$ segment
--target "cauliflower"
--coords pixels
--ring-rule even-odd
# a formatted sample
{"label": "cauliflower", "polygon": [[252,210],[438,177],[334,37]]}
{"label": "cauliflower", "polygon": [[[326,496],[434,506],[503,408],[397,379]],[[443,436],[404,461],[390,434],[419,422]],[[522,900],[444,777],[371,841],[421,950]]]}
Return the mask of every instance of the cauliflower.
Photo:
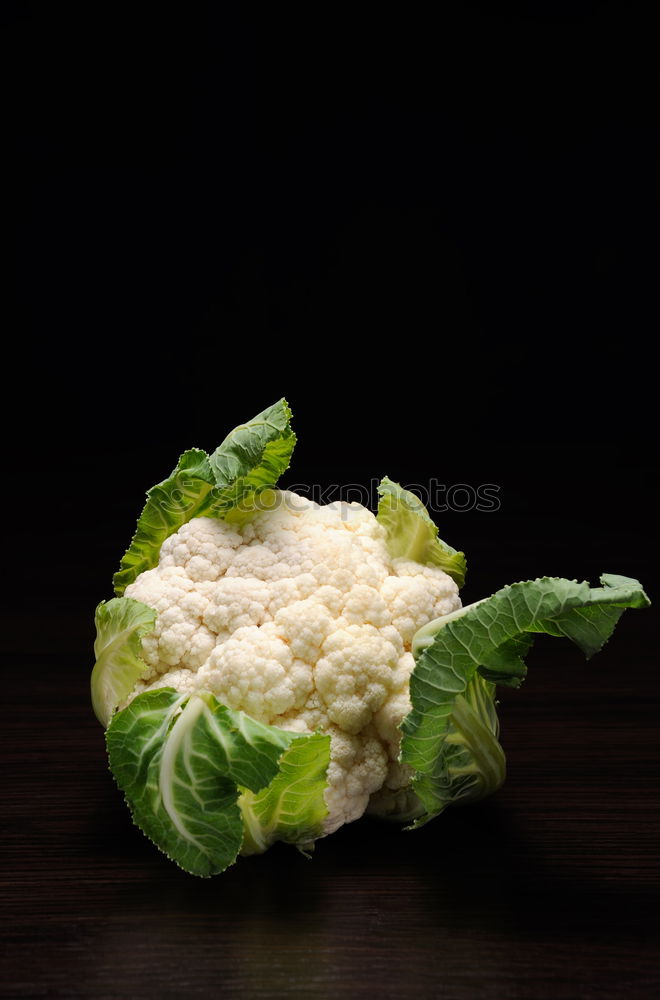
{"label": "cauliflower", "polygon": [[202,516],[189,521],[162,543],[158,565],[144,572],[126,588],[125,595],[158,611],[155,630],[142,638],[142,655],[148,668],[120,707],[144,692],[170,686],[184,695],[210,691],[225,706],[245,712],[260,722],[297,733],[326,732],[331,737],[324,830],[327,834],[363,815],[371,795],[383,787],[397,789],[409,782],[409,772],[398,763],[400,722],[410,709],[408,685],[414,663],[411,651],[412,637],[421,626],[461,607],[457,584],[442,569],[389,556],[385,530],[373,513],[358,503],[320,505],[284,490],[274,506],[238,529],[223,521]]}
{"label": "cauliflower", "polygon": [[463,608],[457,592],[465,577],[465,557],[438,538],[438,529],[417,497],[386,477],[380,483],[377,515],[358,503],[317,504],[274,485],[288,465],[295,442],[287,403],[283,399],[237,429],[211,454],[194,448],[184,453],[169,478],[150,490],[134,537],[114,577],[115,597],[98,605],[91,689],[93,709],[105,728],[109,765],[139,827],[184,870],[203,877],[221,872],[241,854],[259,853],[281,840],[309,852],[315,841],[366,813],[419,825],[453,804],[474,801],[496,790],[504,779],[505,759],[499,741],[494,682],[518,687],[527,670],[522,658],[536,632],[569,636],[589,656],[605,643],[624,607],[643,607],[649,602],[637,580],[605,574],[598,589],[576,581],[543,578],[506,587],[489,598]]}

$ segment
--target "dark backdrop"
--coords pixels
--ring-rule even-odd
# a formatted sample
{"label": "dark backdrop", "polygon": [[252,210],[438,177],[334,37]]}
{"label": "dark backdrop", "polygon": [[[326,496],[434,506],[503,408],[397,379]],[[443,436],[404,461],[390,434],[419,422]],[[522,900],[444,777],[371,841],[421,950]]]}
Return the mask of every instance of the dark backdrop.
{"label": "dark backdrop", "polygon": [[144,491],[167,473],[186,446],[214,448],[231,427],[286,394],[300,439],[287,483],[367,483],[384,473],[407,484],[497,484],[500,509],[438,513],[442,537],[468,553],[467,602],[514,580],[544,574],[595,579],[602,570],[636,576],[654,590],[657,230],[656,64],[649,25],[634,4],[444,4],[436,15],[406,10],[231,10],[226,6],[7,5],[2,43],[10,143],[6,206],[12,315],[5,380],[9,520],[4,627],[8,707],[6,885],[10,943],[5,995],[201,995],[220,983],[229,995],[358,995],[372,987],[388,995],[504,996],[651,995],[654,981],[653,892],[657,885],[657,684],[650,613],[629,613],[605,652],[587,667],[573,650],[539,641],[525,690],[502,699],[510,779],[498,798],[406,838],[357,825],[320,845],[310,867],[278,849],[207,886],[171,869],[131,829],[104,765],[102,740],[86,705],[94,613],[133,529]]}

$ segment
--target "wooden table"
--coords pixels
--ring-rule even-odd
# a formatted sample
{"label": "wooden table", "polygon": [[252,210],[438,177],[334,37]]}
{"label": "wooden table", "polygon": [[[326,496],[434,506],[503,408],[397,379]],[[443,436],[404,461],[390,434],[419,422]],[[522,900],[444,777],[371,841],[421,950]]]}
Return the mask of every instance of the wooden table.
{"label": "wooden table", "polygon": [[530,658],[530,677],[521,691],[503,691],[500,716],[510,772],[505,787],[488,802],[447,813],[420,831],[408,833],[372,822],[356,823],[319,844],[311,862],[281,844],[266,855],[243,860],[219,878],[201,881],[185,874],[159,854],[133,826],[105,764],[102,734],[89,709],[87,686],[88,659],[82,648],[69,657],[40,655],[6,671],[3,725],[3,913],[6,921],[0,995],[10,997],[301,997],[586,998],[658,996],[658,776],[658,692],[652,613],[629,613],[605,651],[586,665],[574,647],[541,638]]}

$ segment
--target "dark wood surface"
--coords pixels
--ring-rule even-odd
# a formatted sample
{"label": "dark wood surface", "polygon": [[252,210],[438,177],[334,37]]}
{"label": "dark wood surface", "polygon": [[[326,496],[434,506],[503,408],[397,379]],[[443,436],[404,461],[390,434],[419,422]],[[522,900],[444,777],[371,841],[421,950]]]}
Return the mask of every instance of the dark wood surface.
{"label": "dark wood surface", "polygon": [[258,16],[240,5],[131,6],[6,4],[3,58],[14,166],[6,197],[18,312],[7,343],[26,352],[6,366],[6,517],[3,534],[1,793],[1,997],[440,998],[444,1000],[612,1000],[660,997],[658,656],[653,611],[627,612],[608,647],[587,665],[572,646],[540,638],[522,691],[501,694],[502,739],[510,770],[505,786],[486,803],[447,813],[415,834],[360,821],[319,843],[311,862],[281,846],[206,882],[181,873],[134,829],[105,763],[103,736],[89,705],[93,613],[130,538],[144,490],[167,474],[185,447],[215,448],[229,429],[287,393],[300,439],[288,484],[362,483],[387,473],[403,483],[499,484],[502,511],[442,514],[440,535],[469,554],[468,602],[538,573],[595,580],[600,570],[638,576],[654,595],[657,488],[649,465],[657,450],[657,374],[645,347],[657,308],[656,36],[634,4],[566,4],[435,4],[438,25],[400,10],[339,13],[272,5]]}
{"label": "dark wood surface", "polygon": [[530,659],[530,676],[521,691],[502,694],[501,719],[509,772],[505,788],[485,803],[447,813],[419,832],[406,833],[371,822],[356,823],[319,843],[312,861],[281,845],[262,857],[243,859],[221,877],[200,881],[175,868],[133,827],[105,764],[102,734],[90,711],[87,689],[88,662],[82,649],[68,657],[43,652],[30,660],[16,656],[8,671],[3,728],[3,919],[5,923],[0,995],[10,997],[118,997],[163,996],[311,997],[582,998],[652,997],[658,995],[658,784],[660,761],[652,613],[628,613],[605,651],[587,665],[571,646],[541,639]]}

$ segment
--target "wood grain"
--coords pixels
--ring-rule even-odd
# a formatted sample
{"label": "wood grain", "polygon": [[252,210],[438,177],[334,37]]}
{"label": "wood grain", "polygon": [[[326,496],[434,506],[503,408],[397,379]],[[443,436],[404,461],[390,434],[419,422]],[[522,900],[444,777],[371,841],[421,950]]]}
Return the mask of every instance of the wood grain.
{"label": "wood grain", "polygon": [[102,735],[89,709],[85,654],[22,662],[7,697],[3,728],[4,827],[2,905],[5,924],[0,995],[10,997],[111,997],[159,996],[324,997],[570,998],[651,997],[658,990],[658,788],[657,683],[653,670],[651,618],[630,614],[606,651],[586,666],[574,649],[541,641],[531,658],[529,679],[521,692],[505,692],[500,711],[510,773],[505,788],[485,803],[448,813],[415,834],[369,822],[356,823],[319,844],[311,862],[281,845],[262,857],[242,860],[222,876],[205,882],[186,875],[161,856],[132,825],[105,764]]}

